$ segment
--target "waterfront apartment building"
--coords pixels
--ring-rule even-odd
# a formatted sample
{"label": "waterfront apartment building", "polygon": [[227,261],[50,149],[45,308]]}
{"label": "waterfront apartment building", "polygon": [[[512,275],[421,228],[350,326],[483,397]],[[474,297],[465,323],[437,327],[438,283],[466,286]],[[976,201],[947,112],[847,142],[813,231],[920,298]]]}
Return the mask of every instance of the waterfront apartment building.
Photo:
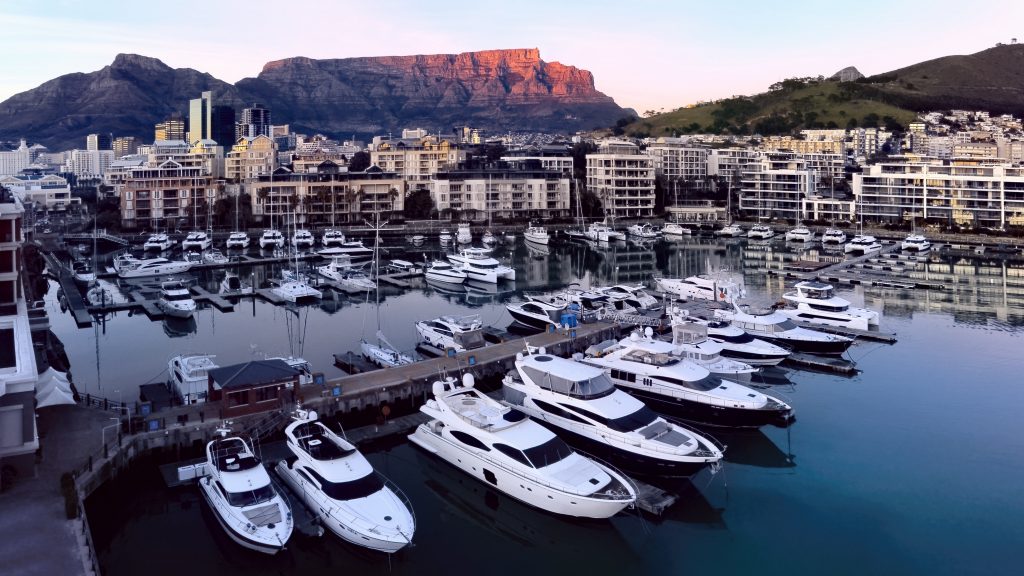
{"label": "waterfront apartment building", "polygon": [[431,183],[431,195],[439,212],[471,220],[486,220],[490,218],[521,219],[569,216],[571,176],[557,170],[547,170],[536,160],[529,161],[523,160],[515,162],[500,161],[489,163],[481,161],[462,162],[455,167],[440,171]]}
{"label": "waterfront apartment building", "polygon": [[749,170],[750,166],[760,161],[763,152],[747,148],[723,148],[721,149],[712,149],[708,156],[708,176],[716,177],[721,181],[734,184],[734,189],[738,187],[744,173]]}
{"label": "waterfront apartment building", "polygon": [[988,228],[1004,229],[1008,226],[1024,226],[1024,168],[1003,161],[987,159],[964,159],[942,160],[905,156],[865,167],[853,178],[853,191],[864,220],[872,222],[893,222],[908,221],[963,225]]}
{"label": "waterfront apartment building", "polygon": [[540,166],[545,170],[554,170],[563,173],[571,178],[574,170],[574,161],[567,146],[561,145],[552,145],[548,146],[538,146],[510,151],[499,160],[511,163],[539,162]]}
{"label": "waterfront apartment building", "polygon": [[0,176],[0,186],[4,186],[15,195],[22,204],[31,204],[40,209],[63,211],[72,204],[81,204],[81,198],[72,197],[70,186],[66,178],[55,174],[45,174],[35,171],[28,170],[17,176]]}
{"label": "waterfront apartment building", "polygon": [[[21,276],[21,246],[24,241],[22,226],[24,210],[20,201],[14,196],[0,191],[0,462],[30,471],[39,442],[35,415],[37,400],[36,392],[38,372],[27,306]],[[46,398],[38,398],[39,407],[45,406]]]}
{"label": "waterfront apartment building", "polygon": [[769,136],[762,139],[761,148],[767,151],[789,151],[804,154],[804,153],[813,154],[826,153],[840,155],[845,154],[846,146],[845,138],[839,139],[801,139],[786,135],[788,136]]}
{"label": "waterfront apartment building", "polygon": [[277,160],[277,147],[273,139],[266,135],[261,135],[253,137],[240,137],[225,157],[225,177],[228,181],[245,183],[256,180],[259,176],[270,174],[276,166]]}
{"label": "waterfront apartment building", "polygon": [[619,140],[606,140],[599,144],[598,152],[586,156],[587,189],[596,194],[601,200],[606,214],[616,218],[639,218],[652,216],[654,209],[654,191],[655,185],[654,160],[651,156],[641,153],[635,144]]}
{"label": "waterfront apartment building", "polygon": [[687,139],[664,137],[659,137],[646,148],[646,153],[653,158],[655,173],[666,176],[670,182],[679,180],[697,183],[697,186],[702,188],[707,184],[709,148],[690,145]]}
{"label": "waterfront apartment building", "polygon": [[432,176],[446,166],[453,166],[465,158],[465,152],[460,150],[451,140],[428,136],[417,138],[406,138],[395,140],[387,139],[379,140],[371,151],[371,164],[378,166],[385,172],[394,172],[408,182],[425,182],[430,180]]}
{"label": "waterfront apartment building", "polygon": [[404,209],[405,183],[400,176],[392,172],[385,172],[374,165],[363,172],[349,172],[327,160],[314,171],[294,172],[286,168],[278,168],[271,174],[261,175],[249,185],[252,192],[254,216],[261,217],[266,225],[282,227],[291,222],[306,226],[327,226],[333,223],[358,223],[378,212],[383,220]]}
{"label": "waterfront apartment building", "polygon": [[817,177],[801,156],[790,152],[766,152],[758,163],[751,165],[749,170],[742,175],[739,209],[746,217],[766,220],[776,218],[797,220],[805,218],[805,202],[816,189]]}
{"label": "waterfront apartment building", "polygon": [[149,164],[130,169],[124,177],[120,198],[122,227],[132,229],[139,228],[166,229],[188,228],[207,229],[213,205],[219,198],[220,188],[200,162],[190,166],[172,159],[168,159],[156,165]]}

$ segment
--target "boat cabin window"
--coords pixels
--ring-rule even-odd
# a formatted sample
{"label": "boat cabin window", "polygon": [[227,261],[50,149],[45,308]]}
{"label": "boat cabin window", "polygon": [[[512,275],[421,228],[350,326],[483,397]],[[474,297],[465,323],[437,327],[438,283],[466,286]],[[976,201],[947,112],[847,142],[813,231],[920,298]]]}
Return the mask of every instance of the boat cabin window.
{"label": "boat cabin window", "polygon": [[811,309],[829,312],[842,312],[848,310],[849,306],[844,304],[845,305],[829,305],[813,303],[810,303],[809,306]]}
{"label": "boat cabin window", "polygon": [[164,294],[163,298],[168,301],[178,301],[191,300],[191,295],[186,292],[181,293],[172,293]]}
{"label": "boat cabin window", "polygon": [[654,422],[659,416],[644,404],[636,412],[617,418],[608,418],[598,415],[579,407],[571,407],[571,409],[584,415],[618,432],[630,432],[644,427]]}
{"label": "boat cabin window", "polygon": [[236,492],[224,491],[228,502],[232,507],[245,507],[267,502],[273,499],[276,494],[271,484],[269,483],[261,487],[241,492]]}
{"label": "boat cabin window", "polygon": [[494,449],[501,453],[526,466],[532,467],[532,465],[523,453],[522,451],[507,445],[499,443],[494,443]]}
{"label": "boat cabin window", "polygon": [[616,380],[619,380],[629,382],[636,382],[636,375],[630,372],[616,369],[611,369],[611,377]]}
{"label": "boat cabin window", "polygon": [[586,400],[600,398],[612,394],[615,390],[614,384],[603,371],[592,378],[576,381],[571,380],[539,370],[530,366],[524,366],[523,369],[528,377],[535,383],[540,386],[558,393],[565,394],[571,397]]}
{"label": "boat cabin window", "polygon": [[572,451],[566,443],[556,436],[546,442],[540,445],[524,450],[525,454],[534,467],[541,468],[558,462],[572,454]]}
{"label": "boat cabin window", "polygon": [[785,320],[774,324],[772,330],[774,332],[782,332],[790,330],[797,328],[797,325],[790,318]]}
{"label": "boat cabin window", "polygon": [[655,377],[668,383],[698,391],[709,391],[719,387],[722,381],[720,377],[708,374],[710,375],[695,381],[691,381],[661,376]]}
{"label": "boat cabin window", "polygon": [[754,337],[750,335],[743,331],[740,335],[715,335],[711,338],[727,342],[734,343],[748,343],[753,341]]}
{"label": "boat cabin window", "polygon": [[591,423],[571,412],[546,402],[539,400],[533,399],[534,404],[536,405],[544,411],[557,416],[563,417],[576,422],[590,425]]}
{"label": "boat cabin window", "polygon": [[484,347],[485,342],[482,332],[478,330],[474,330],[469,332],[465,332],[454,336],[455,341],[468,350]]}
{"label": "boat cabin window", "polygon": [[314,470],[308,469],[309,473],[316,479],[327,496],[335,500],[350,500],[367,497],[381,490],[384,486],[383,482],[377,474],[372,471],[367,475],[357,479],[345,482],[329,482]]}
{"label": "boat cabin window", "polygon": [[478,439],[469,434],[454,429],[451,434],[455,439],[464,444],[471,447],[486,451],[490,451],[490,448]]}

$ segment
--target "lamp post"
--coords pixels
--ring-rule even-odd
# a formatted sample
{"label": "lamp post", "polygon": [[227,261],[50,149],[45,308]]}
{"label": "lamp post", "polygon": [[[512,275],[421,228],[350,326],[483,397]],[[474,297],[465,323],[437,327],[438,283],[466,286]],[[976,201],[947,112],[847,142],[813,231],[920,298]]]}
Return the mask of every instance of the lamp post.
{"label": "lamp post", "polygon": [[109,418],[115,422],[107,425],[102,428],[101,435],[103,446],[103,454],[104,458],[108,458],[108,447],[105,438],[106,430],[121,426],[120,425],[120,420],[117,418]]}

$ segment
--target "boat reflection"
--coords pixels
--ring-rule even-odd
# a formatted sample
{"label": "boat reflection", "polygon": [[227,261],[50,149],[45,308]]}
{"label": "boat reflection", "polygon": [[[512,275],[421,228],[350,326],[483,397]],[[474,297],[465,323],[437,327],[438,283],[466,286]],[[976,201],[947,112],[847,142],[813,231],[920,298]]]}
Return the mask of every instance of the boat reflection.
{"label": "boat reflection", "polygon": [[790,430],[785,431],[787,444],[785,451],[781,448],[760,429],[752,430],[719,430],[715,429],[715,438],[727,446],[725,453],[725,462],[732,464],[737,464],[768,468],[792,468],[796,466],[795,457],[789,450]]}
{"label": "boat reflection", "polygon": [[197,332],[197,325],[194,315],[186,318],[165,317],[162,322],[164,332],[168,337],[175,338],[186,337]]}

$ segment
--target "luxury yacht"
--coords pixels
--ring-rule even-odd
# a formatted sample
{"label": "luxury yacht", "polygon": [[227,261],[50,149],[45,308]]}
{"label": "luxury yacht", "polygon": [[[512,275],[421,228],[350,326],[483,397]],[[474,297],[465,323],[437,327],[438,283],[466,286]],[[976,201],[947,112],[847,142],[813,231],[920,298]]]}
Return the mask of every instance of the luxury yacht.
{"label": "luxury yacht", "polygon": [[239,231],[237,231],[230,234],[226,242],[227,249],[244,249],[249,247],[250,243],[250,239],[247,233]]}
{"label": "luxury yacht", "polygon": [[676,347],[676,353],[681,357],[685,358],[706,369],[712,374],[718,376],[742,378],[747,378],[758,369],[745,362],[723,356],[724,346],[709,337],[707,327],[692,323],[672,323],[672,342]]}
{"label": "luxury yacht", "polygon": [[869,235],[858,235],[845,245],[844,250],[845,253],[866,254],[873,252],[879,251],[882,247],[881,243],[873,236]]}
{"label": "luxury yacht", "polygon": [[792,319],[817,324],[848,327],[867,331],[871,326],[879,326],[879,314],[875,311],[864,308],[851,307],[849,301],[835,295],[834,288],[831,284],[815,281],[801,281],[794,285],[794,290],[784,293],[783,298],[791,307],[780,310]]}
{"label": "luxury yacht", "polygon": [[155,234],[151,234],[147,239],[144,245],[144,250],[149,251],[151,250],[156,251],[161,251],[168,250],[173,247],[174,242],[164,233],[157,233]]}
{"label": "luxury yacht", "polygon": [[161,285],[160,295],[156,301],[156,305],[165,315],[180,318],[187,318],[192,316],[196,309],[196,304],[187,286],[182,282],[167,282]]}
{"label": "luxury yacht", "polygon": [[479,315],[472,315],[461,317],[443,316],[432,320],[415,322],[415,327],[423,342],[442,350],[452,349],[458,352],[479,348],[485,345],[482,330],[482,325]]}
{"label": "luxury yacht", "polygon": [[595,241],[606,242],[624,239],[622,233],[616,231],[606,224],[602,222],[592,222],[584,232],[585,238]]}
{"label": "luxury yacht", "polygon": [[846,234],[841,229],[835,228],[828,228],[823,234],[821,238],[822,244],[835,244],[840,245],[845,243],[847,238]]}
{"label": "luxury yacht", "polygon": [[338,537],[356,545],[388,553],[393,553],[411,543],[416,526],[411,504],[401,491],[380,476],[354,445],[336,434],[318,420],[316,412],[300,410],[292,423],[285,428],[286,444],[293,455],[277,463],[276,472],[309,510],[317,511],[317,520]]}
{"label": "luxury yacht", "polygon": [[334,245],[330,247],[322,249],[316,252],[320,257],[330,258],[343,255],[350,257],[354,261],[364,262],[371,260],[373,256],[373,250],[364,246],[361,240],[351,240],[343,242],[339,245]]}
{"label": "luxury yacht", "polygon": [[681,426],[669,423],[639,400],[616,388],[606,373],[600,368],[546,354],[541,350],[517,354],[514,370],[509,372],[503,381],[503,395],[505,403],[525,413],[539,423],[585,450],[629,472],[653,476],[691,476],[705,467],[716,465],[724,455],[717,444]]}
{"label": "luxury yacht", "polygon": [[467,278],[466,273],[454,267],[451,263],[442,261],[433,261],[424,273],[426,279],[441,282],[452,284],[461,284],[465,282]]}
{"label": "luxury yacht", "polygon": [[636,501],[636,491],[628,480],[612,469],[575,452],[551,431],[532,421],[520,411],[503,405],[483,394],[473,387],[473,376],[467,373],[461,386],[451,377],[433,384],[433,398],[419,409],[433,419],[419,426],[409,437],[410,441],[491,487],[527,504],[556,514],[587,518],[609,518]]}
{"label": "luxury yacht", "polygon": [[636,224],[630,225],[627,229],[627,235],[642,239],[655,239],[661,236],[661,231],[654,227],[648,223],[644,223],[640,224]]}
{"label": "luxury yacht", "polygon": [[847,350],[854,340],[848,337],[830,334],[797,326],[786,314],[773,310],[752,311],[748,306],[740,307],[734,304],[734,309],[714,311],[714,318],[728,321],[733,325],[744,330],[752,336],[764,339],[794,351],[826,355],[840,355]]}
{"label": "luxury yacht", "polygon": [[747,237],[753,239],[769,239],[775,236],[774,232],[768,225],[762,224],[756,224],[751,227],[747,233]]}
{"label": "luxury yacht", "polygon": [[360,270],[355,269],[351,269],[340,273],[340,276],[335,280],[341,285],[349,290],[358,291],[365,291],[374,290],[376,286],[373,280],[365,273]]}
{"label": "luxury yacht", "polygon": [[283,548],[290,537],[293,529],[292,513],[285,499],[277,492],[266,470],[245,441],[238,437],[222,437],[209,442],[206,448],[206,475],[199,479],[200,491],[224,530],[235,542],[247,548],[264,553],[275,554]]}
{"label": "luxury yacht", "polygon": [[528,327],[543,331],[547,331],[551,327],[560,327],[563,316],[566,312],[566,304],[549,303],[536,300],[530,300],[526,302],[510,303],[505,306],[516,322]]}
{"label": "luxury yacht", "polygon": [[637,310],[660,310],[661,304],[655,297],[646,292],[643,285],[626,285],[621,284],[608,287],[596,287],[591,290],[607,297],[609,301],[613,303],[622,302]]}
{"label": "luxury yacht", "polygon": [[548,244],[550,238],[547,230],[544,226],[531,225],[523,232],[524,239],[531,242],[539,244]]}
{"label": "luxury yacht", "polygon": [[310,231],[303,229],[298,229],[294,231],[291,240],[291,245],[297,249],[310,249],[315,243],[315,239]]}
{"label": "luxury yacht", "polygon": [[467,275],[467,279],[490,283],[497,283],[500,279],[515,280],[515,269],[502,264],[497,260],[488,256],[486,252],[478,249],[467,248],[456,254],[447,256],[450,262]]}
{"label": "luxury yacht", "polygon": [[346,239],[344,234],[342,231],[334,229],[326,229],[322,235],[321,240],[322,247],[328,248],[332,246],[339,246],[345,243]]}
{"label": "luxury yacht", "polygon": [[792,408],[780,400],[734,382],[712,375],[708,370],[674,354],[676,346],[670,343],[643,336],[635,332],[631,336],[618,342],[608,341],[589,347],[582,362],[605,369],[615,384],[661,413],[684,420],[707,425],[731,427],[758,427],[769,424],[786,424],[792,417]]}
{"label": "luxury yacht", "polygon": [[115,259],[114,266],[120,278],[131,278],[177,274],[187,272],[194,264],[184,261],[171,261],[164,258],[136,259],[128,255],[123,255]]}
{"label": "luxury yacht", "polygon": [[904,251],[911,251],[924,252],[930,250],[931,244],[926,237],[920,234],[913,233],[907,236],[901,243],[901,249]]}
{"label": "luxury yacht", "polygon": [[283,248],[285,240],[281,232],[275,229],[267,229],[263,231],[259,240],[260,249],[277,248]]}
{"label": "luxury yacht", "polygon": [[457,226],[456,239],[459,244],[468,244],[472,242],[471,228],[469,223],[459,223]]}
{"label": "luxury yacht", "polygon": [[207,401],[208,391],[208,372],[219,367],[213,360],[216,356],[204,354],[187,354],[172,357],[168,362],[168,385],[172,393],[176,394],[184,404],[203,402]]}
{"label": "luxury yacht", "polygon": [[684,300],[692,299],[709,300],[719,302],[730,302],[744,293],[742,285],[736,280],[725,276],[695,275],[683,279],[671,278],[656,278],[656,285],[662,291],[673,295]]}
{"label": "luxury yacht", "polygon": [[243,282],[242,281],[238,274],[229,271],[226,273],[225,278],[220,282],[219,293],[233,293],[250,294],[254,291],[252,286]]}
{"label": "luxury yacht", "polygon": [[673,326],[682,323],[694,324],[704,327],[707,331],[709,339],[722,346],[721,356],[736,359],[753,366],[776,366],[791,354],[790,350],[751,336],[741,329],[724,320],[712,320],[691,316],[687,310],[673,307],[667,310],[672,319]]}
{"label": "luxury yacht", "polygon": [[745,234],[743,229],[737,224],[729,224],[718,230],[714,234],[718,236],[733,237],[739,237]]}
{"label": "luxury yacht", "polygon": [[662,234],[666,236],[688,236],[692,235],[692,230],[677,223],[666,223],[661,229]]}
{"label": "luxury yacht", "polygon": [[815,238],[815,233],[805,226],[799,226],[786,232],[785,239],[788,242],[792,241],[803,242],[812,242]]}
{"label": "luxury yacht", "polygon": [[202,251],[210,248],[212,241],[205,232],[194,231],[187,234],[186,238],[182,241],[181,245],[183,251],[195,250]]}

